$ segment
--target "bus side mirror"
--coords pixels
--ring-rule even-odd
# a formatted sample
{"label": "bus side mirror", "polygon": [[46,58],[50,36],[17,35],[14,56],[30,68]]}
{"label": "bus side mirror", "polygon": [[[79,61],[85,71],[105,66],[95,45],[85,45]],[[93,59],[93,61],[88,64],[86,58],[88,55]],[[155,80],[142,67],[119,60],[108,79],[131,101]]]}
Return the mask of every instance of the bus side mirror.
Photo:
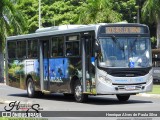
{"label": "bus side mirror", "polygon": [[100,45],[98,41],[96,41],[95,44],[95,51],[96,53],[100,52]]}

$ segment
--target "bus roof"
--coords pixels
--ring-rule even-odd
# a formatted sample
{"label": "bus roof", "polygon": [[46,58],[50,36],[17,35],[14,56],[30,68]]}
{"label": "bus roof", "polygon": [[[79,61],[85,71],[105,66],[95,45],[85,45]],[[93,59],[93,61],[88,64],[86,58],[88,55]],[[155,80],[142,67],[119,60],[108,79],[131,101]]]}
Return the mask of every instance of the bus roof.
{"label": "bus roof", "polygon": [[80,32],[91,31],[95,31],[99,28],[98,27],[100,24],[97,25],[66,25],[58,26],[43,28],[36,30],[36,32],[34,33],[22,35],[13,36],[7,37],[7,40],[24,39],[31,38],[33,38],[47,36],[57,35],[64,34],[73,33]]}
{"label": "bus roof", "polygon": [[93,24],[87,25],[66,25],[56,26],[43,28],[37,29],[35,33],[20,35],[7,37],[7,40],[11,40],[26,39],[41,37],[46,36],[50,36],[64,34],[75,33],[89,31],[98,31],[99,26],[103,26],[101,25],[108,26],[124,26],[122,25],[127,26],[125,25],[129,26],[133,26],[135,25],[142,26],[146,26],[146,25],[134,23],[128,23],[120,22],[118,23],[108,23],[110,24],[106,23]]}

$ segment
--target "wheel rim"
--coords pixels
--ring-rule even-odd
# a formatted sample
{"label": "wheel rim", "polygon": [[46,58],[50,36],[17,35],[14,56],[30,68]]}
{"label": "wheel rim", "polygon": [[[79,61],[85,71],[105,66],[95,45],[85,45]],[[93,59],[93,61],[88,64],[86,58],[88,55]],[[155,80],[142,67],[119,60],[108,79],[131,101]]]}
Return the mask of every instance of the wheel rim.
{"label": "wheel rim", "polygon": [[28,93],[31,95],[33,92],[33,87],[32,82],[29,82],[28,85]]}
{"label": "wheel rim", "polygon": [[76,85],[75,91],[75,95],[77,100],[81,100],[82,93],[82,89],[80,85],[78,85],[77,87]]}

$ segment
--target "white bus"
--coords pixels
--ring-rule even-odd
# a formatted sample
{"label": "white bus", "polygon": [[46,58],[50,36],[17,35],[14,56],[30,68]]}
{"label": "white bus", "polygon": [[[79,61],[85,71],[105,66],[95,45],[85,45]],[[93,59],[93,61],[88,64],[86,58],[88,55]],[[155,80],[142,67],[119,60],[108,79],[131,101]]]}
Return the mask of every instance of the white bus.
{"label": "white bus", "polygon": [[44,93],[62,93],[65,95],[73,94],[77,102],[83,102],[87,100],[88,95],[116,95],[119,101],[127,101],[131,95],[134,95],[143,92],[148,92],[152,90],[152,84],[153,80],[152,73],[152,59],[151,50],[150,33],[148,28],[146,25],[138,24],[127,24],[118,23],[112,24],[102,23],[104,24],[86,25],[64,25],[40,29],[32,34],[13,36],[7,38],[6,72],[7,85],[19,88],[26,89],[29,97],[34,97],[39,94]]}
{"label": "white bus", "polygon": [[153,73],[153,83],[157,84],[158,83],[159,85],[160,81],[160,49],[152,49],[152,59]]}

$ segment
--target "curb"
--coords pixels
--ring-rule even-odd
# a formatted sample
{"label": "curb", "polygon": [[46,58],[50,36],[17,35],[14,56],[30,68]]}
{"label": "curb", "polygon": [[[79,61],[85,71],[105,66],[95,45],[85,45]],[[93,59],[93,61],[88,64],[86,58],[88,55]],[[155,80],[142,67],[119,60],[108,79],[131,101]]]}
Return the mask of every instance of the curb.
{"label": "curb", "polygon": [[143,93],[139,93],[141,94],[137,94],[137,96],[148,97],[156,98],[160,98],[160,94],[151,94]]}

